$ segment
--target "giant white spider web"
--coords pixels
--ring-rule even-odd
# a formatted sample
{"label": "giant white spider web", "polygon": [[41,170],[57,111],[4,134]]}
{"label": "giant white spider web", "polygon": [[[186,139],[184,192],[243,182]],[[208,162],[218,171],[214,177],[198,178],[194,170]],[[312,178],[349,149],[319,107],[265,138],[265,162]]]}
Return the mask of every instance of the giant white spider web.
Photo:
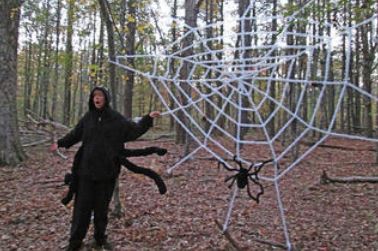
{"label": "giant white spider web", "polygon": [[[255,160],[249,158],[250,152],[254,150],[254,146],[263,147],[268,155],[260,158],[272,158],[273,162],[265,167],[260,179],[274,184],[281,219],[287,247],[291,250],[291,245],[280,192],[279,181],[314,149],[331,136],[378,142],[375,138],[354,133],[348,134],[336,131],[337,123],[343,123],[340,110],[358,94],[362,100],[378,101],[377,96],[366,91],[363,83],[358,84],[350,80],[352,49],[356,40],[357,29],[369,28],[370,43],[377,43],[377,15],[373,15],[349,27],[338,24],[314,20],[308,14],[315,1],[310,1],[290,16],[272,15],[271,5],[252,1],[242,17],[236,20],[239,25],[240,31],[214,37],[206,37],[207,28],[219,29],[224,23],[218,23],[192,28],[185,25],[185,34],[156,54],[148,55],[118,56],[113,64],[147,78],[167,111],[162,114],[170,114],[182,126],[198,147],[168,170],[170,172],[201,149],[205,150],[219,161],[224,162],[229,166],[226,160],[235,156],[248,166]],[[238,189],[236,185],[231,195],[223,230],[227,228]],[[145,70],[133,68],[127,64],[128,57],[133,57]],[[343,64],[335,59],[341,55],[340,49],[344,39],[346,45]],[[259,7],[263,10],[252,16],[252,7]],[[205,109],[213,109],[215,116],[208,116]],[[282,125],[273,131],[269,129],[273,123]],[[193,38],[191,45],[185,46],[185,39]],[[274,20],[277,24],[277,29],[273,30],[271,25]],[[226,44],[222,47],[213,46],[222,41]],[[320,26],[325,31],[321,34],[318,33]],[[184,117],[178,116],[179,111],[183,113]],[[303,144],[311,140],[312,144]],[[169,100],[174,101],[170,106]]]}

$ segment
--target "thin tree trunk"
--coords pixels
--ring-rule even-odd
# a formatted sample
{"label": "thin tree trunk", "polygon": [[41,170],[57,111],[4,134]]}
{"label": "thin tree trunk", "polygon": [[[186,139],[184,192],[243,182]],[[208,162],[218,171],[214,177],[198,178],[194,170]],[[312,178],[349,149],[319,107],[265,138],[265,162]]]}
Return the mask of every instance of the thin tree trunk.
{"label": "thin tree trunk", "polygon": [[84,104],[84,96],[83,92],[84,84],[84,79],[87,79],[87,75],[85,70],[83,69],[87,69],[88,56],[87,45],[86,46],[83,52],[82,53],[82,57],[80,65],[80,73],[79,92],[79,101],[78,118],[82,117],[84,108],[83,106]]}
{"label": "thin tree trunk", "polygon": [[[243,19],[244,24],[240,23],[239,31],[244,33],[244,39],[241,39],[242,42],[241,47],[246,48],[251,48],[252,42],[252,35],[246,35],[252,32],[252,21],[248,19]],[[240,18],[244,14],[250,4],[250,0],[240,0],[239,3],[239,7],[238,12]],[[244,124],[250,124],[249,112],[243,109],[240,113],[241,119],[240,117],[240,122]],[[252,51],[248,49],[241,50],[240,60],[244,60],[248,61],[248,58],[252,56]],[[242,95],[241,99],[241,103],[239,108],[249,108],[250,105],[248,97],[246,95]],[[243,140],[248,131],[248,127],[241,127],[240,132],[240,140]],[[244,85],[245,91],[248,92],[250,91],[248,86]],[[250,98],[253,99],[253,91]],[[250,16],[251,13],[249,13],[245,16]],[[245,28],[242,32],[242,25]],[[248,66],[243,66],[246,67]]]}
{"label": "thin tree trunk", "polygon": [[[176,27],[177,23],[175,19],[177,18],[177,0],[174,0],[173,4],[172,13],[173,22],[172,25],[172,43],[176,41],[177,34],[177,30]],[[172,57],[170,63],[170,76],[174,76],[176,72],[175,61]],[[169,126],[170,131],[174,130],[175,122],[174,117],[170,115]],[[169,108],[172,110],[175,106],[173,98],[169,95]],[[173,83],[170,83],[172,92],[173,93],[177,92]],[[175,52],[177,51],[177,47],[175,43],[172,49],[174,53]],[[178,126],[180,125],[175,125]]]}
{"label": "thin tree trunk", "polygon": [[[362,71],[362,77],[364,89],[367,93],[372,94],[372,79],[371,77],[373,73],[373,67],[375,59],[375,50],[376,48],[370,40],[369,42],[369,34],[373,34],[372,26],[369,23],[362,26],[361,27],[362,54],[363,58]],[[370,98],[364,98],[364,106],[365,110],[364,114],[364,118],[366,129],[366,136],[373,137],[373,113],[372,115],[373,108],[373,104]],[[366,13],[368,17],[373,13]]]}
{"label": "thin tree trunk", "polygon": [[99,44],[99,49],[97,55],[97,61],[98,69],[95,76],[96,76],[96,84],[94,85],[103,85],[104,83],[103,65],[104,61],[104,22],[103,18],[101,18],[100,25]]}
{"label": "thin tree trunk", "polygon": [[93,19],[93,36],[92,45],[91,62],[91,66],[89,70],[90,86],[91,91],[97,83],[97,73],[95,68],[96,62],[96,22],[97,24],[96,17],[96,10],[94,10]]}
{"label": "thin tree trunk", "polygon": [[50,10],[49,12],[50,6],[50,1],[46,0],[45,7],[45,31],[43,39],[44,43],[43,63],[41,64],[43,65],[41,87],[41,98],[40,115],[43,119],[47,117],[47,99],[49,82],[50,72],[49,56],[51,48],[50,49],[49,43],[50,29],[49,24]]}
{"label": "thin tree trunk", "polygon": [[[356,32],[355,53],[355,66],[354,83],[357,87],[359,86],[360,78],[360,43],[361,45],[360,32],[358,28]],[[355,91],[355,98],[354,96],[355,101],[354,106],[354,117],[353,122],[352,120],[354,130],[356,131],[360,130],[361,126],[361,97],[359,93]],[[360,0],[358,0],[356,1],[356,5],[358,8]]]}
{"label": "thin tree trunk", "polygon": [[39,38],[38,50],[37,65],[37,74],[35,82],[35,89],[33,103],[33,112],[36,112],[34,113],[39,114],[40,106],[40,88],[42,67],[41,68],[43,45],[43,39],[41,38],[42,34],[41,34]]}
{"label": "thin tree trunk", "polygon": [[31,99],[32,79],[33,70],[32,63],[32,55],[33,49],[32,45],[31,32],[29,34],[28,48],[26,53],[25,51],[25,62],[24,83],[24,115],[25,117],[27,113],[31,108]]}
{"label": "thin tree trunk", "polygon": [[0,64],[0,165],[15,165],[26,158],[20,142],[18,127],[16,94],[17,92],[17,58],[18,32],[20,17],[20,11],[21,5],[20,1],[12,0],[3,0],[0,4],[0,61],[5,63]]}
{"label": "thin tree trunk", "polygon": [[[126,22],[127,0],[121,0],[120,7],[120,15],[119,13],[120,19],[120,36],[121,44],[120,42],[121,48],[117,49],[123,54],[126,53],[126,49],[125,42],[123,39],[126,35]],[[123,69],[119,68],[118,75],[117,73],[118,79],[118,93],[125,93],[125,87],[126,83],[125,78],[124,72],[125,73]],[[122,114],[125,114],[124,110],[125,106],[125,99],[123,98],[119,98],[118,103],[118,107],[119,107],[118,111]]]}
{"label": "thin tree trunk", "polygon": [[[277,40],[277,36],[275,33],[277,30],[277,20],[275,17],[272,22],[272,40],[271,42],[273,46],[276,42]],[[269,128],[268,128],[270,137],[273,137],[275,133],[275,117],[274,115],[269,123]],[[276,83],[273,79],[270,84],[270,90],[269,88],[270,95],[274,100],[276,97]],[[277,0],[273,0],[273,5],[272,16],[276,17],[277,13]],[[269,108],[270,112],[269,115],[273,113],[276,107],[275,103],[271,101],[269,103]],[[272,64],[274,64],[276,59],[272,59]],[[275,53],[271,56],[275,57],[277,53]]]}
{"label": "thin tree trunk", "polygon": [[[224,19],[224,0],[220,0],[219,2],[218,0],[218,8],[219,18],[218,20],[221,24],[219,31],[219,35],[217,35],[221,37],[221,40],[218,45],[220,50],[224,48],[224,42],[223,38],[224,32],[224,23],[223,25]],[[222,128],[226,129],[225,126],[225,120],[226,122],[225,116],[221,116],[217,122],[220,128]],[[216,102],[217,102],[217,107],[222,107],[225,101],[224,99],[219,97]],[[222,52],[218,52],[216,55],[219,62],[221,62],[224,56]],[[229,96],[228,89],[224,90],[220,90],[223,94]],[[228,111],[230,106],[227,102],[225,109],[225,114],[230,114],[226,112]],[[220,80],[217,84],[219,87],[222,83]],[[220,73],[217,73],[217,77],[218,79]],[[215,133],[218,133],[217,129]]]}
{"label": "thin tree trunk", "polygon": [[[115,54],[114,33],[114,29],[110,14],[110,6],[107,0],[99,0],[100,8],[102,15],[102,17],[105,23],[107,32],[108,50],[108,56],[110,61],[115,61]],[[117,86],[115,65],[109,62],[108,66],[109,78],[112,100],[112,105],[115,110],[117,110]]]}
{"label": "thin tree trunk", "polygon": [[63,122],[65,125],[69,125],[71,116],[71,93],[72,79],[73,57],[73,51],[72,44],[73,32],[74,12],[74,8],[75,0],[69,0],[68,5],[67,19],[68,21],[67,27],[66,44],[65,67],[65,78],[64,91],[63,118]]}
{"label": "thin tree trunk", "polygon": [[54,61],[55,59],[54,68],[54,80],[52,84],[52,98],[51,115],[54,121],[55,120],[57,119],[57,98],[58,94],[59,78],[59,53],[60,33],[60,28],[61,8],[61,0],[58,0],[57,3],[56,14],[56,29],[55,34],[56,38],[55,43],[55,48]]}
{"label": "thin tree trunk", "polygon": [[[355,118],[354,119],[353,106],[354,105],[353,98],[354,98],[353,91],[349,87],[347,93],[348,98],[347,109],[347,133],[351,133],[352,131],[352,124]],[[352,44],[348,44],[350,48],[350,56],[349,54],[350,60],[349,69],[347,69],[349,72],[349,79],[353,84],[354,79],[353,70],[354,60]],[[348,26],[351,27],[352,25],[352,5],[351,1],[348,1],[348,3],[346,13],[349,13],[348,17],[345,18],[348,19]]]}
{"label": "thin tree trunk", "polygon": [[[346,47],[346,34],[343,34],[342,37],[342,78],[345,79],[346,77],[345,75],[347,71],[346,68],[346,58],[347,54]],[[341,127],[340,128],[343,133],[345,130],[345,113],[346,99],[348,98],[348,93],[344,94],[347,98],[343,98],[342,101],[340,110],[340,123]],[[347,5],[346,0],[343,4],[343,25],[346,26],[347,10],[346,3]]]}
{"label": "thin tree trunk", "polygon": [[[191,27],[197,27],[197,15],[199,10],[199,6],[202,1],[197,2],[196,0],[185,0],[185,24]],[[182,144],[186,144],[185,154],[189,151],[189,138],[185,130],[181,125],[177,125],[176,130],[176,143]],[[194,38],[194,34],[190,33],[183,41],[181,47],[184,48],[189,48],[181,52],[180,56],[184,58],[193,55],[193,47],[189,46],[193,44]],[[180,97],[182,106],[184,106],[187,104],[188,100],[185,95],[186,94],[190,99],[191,95],[191,88],[189,83],[183,82],[181,84],[183,90],[185,94],[181,93]],[[190,71],[193,66],[190,62],[185,61],[182,68],[180,70],[180,79],[187,79]],[[182,111],[179,111],[177,115],[180,121],[182,121],[185,126],[188,127],[190,126],[187,118]],[[189,30],[185,29],[186,33]]]}
{"label": "thin tree trunk", "polygon": [[[135,50],[136,28],[136,22],[137,2],[134,0],[129,0],[127,5],[128,11],[128,22],[127,24],[128,32],[126,40],[127,42],[126,50],[126,54],[129,56],[135,55]],[[125,94],[124,111],[126,117],[132,118],[133,99],[134,77],[134,72],[130,71],[126,71],[126,78],[127,76],[126,83]],[[127,64],[131,67],[135,67],[134,58],[130,57],[127,60]]]}
{"label": "thin tree trunk", "polygon": [[[214,43],[210,40],[213,36],[213,29],[211,25],[213,23],[214,1],[212,0],[206,0],[206,23],[208,26],[206,30],[206,36],[208,40],[207,42],[207,46],[211,51]],[[205,112],[204,113],[206,118],[204,121],[205,125],[204,127],[206,133],[210,130],[212,118],[213,118],[213,108],[210,102],[212,102],[212,96],[213,95],[209,96],[205,102],[204,108]],[[206,86],[203,86],[205,94],[206,95],[207,95],[211,92],[211,88]],[[208,53],[205,58],[208,62],[212,61],[212,54]],[[205,77],[205,78],[210,79],[212,79],[213,72],[210,70]],[[208,63],[210,67],[214,63]],[[211,82],[210,85],[212,84]]]}

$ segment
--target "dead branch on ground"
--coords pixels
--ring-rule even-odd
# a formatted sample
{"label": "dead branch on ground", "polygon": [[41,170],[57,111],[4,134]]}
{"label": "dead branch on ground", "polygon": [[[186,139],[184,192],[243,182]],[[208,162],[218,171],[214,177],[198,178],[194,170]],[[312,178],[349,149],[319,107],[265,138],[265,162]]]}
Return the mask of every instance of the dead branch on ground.
{"label": "dead branch on ground", "polygon": [[327,175],[326,171],[323,170],[323,172],[320,178],[320,182],[321,184],[338,183],[378,183],[378,177],[372,176],[358,176],[338,177],[331,177]]}

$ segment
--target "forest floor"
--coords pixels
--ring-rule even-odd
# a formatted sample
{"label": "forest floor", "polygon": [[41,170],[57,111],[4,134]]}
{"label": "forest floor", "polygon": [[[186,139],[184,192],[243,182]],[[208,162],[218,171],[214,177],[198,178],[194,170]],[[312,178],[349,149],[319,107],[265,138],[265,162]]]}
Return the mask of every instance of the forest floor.
{"label": "forest floor", "polygon": [[[163,175],[169,192],[161,196],[151,179],[122,170],[120,178],[120,195],[124,211],[123,217],[117,218],[111,215],[109,219],[108,235],[116,250],[235,250],[215,222],[224,222],[231,191],[223,181],[230,173],[223,168],[218,168],[215,161],[198,158],[189,161],[175,169],[172,176],[166,175],[164,171],[178,160],[183,148],[175,145],[173,140],[162,140],[133,142],[127,146],[133,148],[153,145],[168,148],[168,155],[161,157],[155,155],[141,158],[132,158],[133,162],[153,169]],[[332,145],[347,146],[353,150],[319,147],[282,178],[279,184],[291,243],[296,250],[378,250],[378,183],[365,183],[343,184],[338,183],[324,184],[320,183],[320,177],[324,169],[330,176],[378,176],[378,167],[374,165],[375,157],[374,146],[370,143],[340,139],[334,139]],[[0,166],[0,250],[62,250],[67,246],[72,207],[64,207],[60,202],[67,188],[58,186],[62,184],[63,176],[70,168],[75,149],[64,152],[70,157],[67,161],[49,153],[47,145],[27,148],[29,158],[16,168]],[[277,247],[260,243],[256,239],[280,243],[285,243],[275,189],[272,183],[264,182],[265,192],[261,197],[259,204],[249,198],[246,191],[242,190],[236,198],[228,232],[237,243],[246,250],[277,250]],[[92,225],[84,242],[88,243],[92,240],[93,228]],[[202,151],[194,156],[209,157],[208,153]]]}

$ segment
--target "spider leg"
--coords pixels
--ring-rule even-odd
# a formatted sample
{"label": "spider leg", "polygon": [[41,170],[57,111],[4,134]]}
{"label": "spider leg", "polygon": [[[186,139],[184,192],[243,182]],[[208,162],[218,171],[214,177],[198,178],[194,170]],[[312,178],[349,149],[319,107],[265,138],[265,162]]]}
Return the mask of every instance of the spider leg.
{"label": "spider leg", "polygon": [[236,178],[235,175],[234,175],[227,177],[224,181],[224,182],[228,182],[230,179],[235,178]]}
{"label": "spider leg", "polygon": [[251,192],[250,190],[249,183],[247,185],[247,192],[250,198],[254,200],[258,203],[259,203],[259,198],[258,197],[254,197]]}
{"label": "spider leg", "polygon": [[235,182],[237,178],[236,179],[236,175],[232,175],[234,176],[230,176],[224,180],[226,181],[224,182],[227,182],[232,179],[231,184],[227,186],[229,187],[227,188],[231,188]]}
{"label": "spider leg", "polygon": [[241,167],[242,167],[242,163],[241,160],[238,160],[236,155],[234,155],[233,160],[235,162]]}
{"label": "spider leg", "polygon": [[258,171],[256,170],[254,171],[249,173],[248,176],[250,179],[253,179],[252,176],[257,177],[254,179],[259,180],[258,175]]}
{"label": "spider leg", "polygon": [[[252,198],[253,199],[258,203],[259,201],[259,197],[264,194],[264,188],[261,183],[257,181],[251,177],[249,175],[249,177],[253,183],[259,186],[260,190],[257,194],[255,198],[257,199],[254,199],[253,195]],[[248,192],[249,190],[249,185],[248,187]],[[249,195],[251,196],[250,192]]]}
{"label": "spider leg", "polygon": [[260,165],[255,165],[255,172],[257,172],[257,173],[261,170],[264,165],[273,161],[273,159],[269,159],[264,161],[260,163],[258,164]]}
{"label": "spider leg", "polygon": [[220,162],[219,160],[218,164],[218,168],[219,168],[221,164],[226,170],[231,171],[238,171],[238,169],[233,168],[229,168],[224,162]]}
{"label": "spider leg", "polygon": [[254,167],[254,164],[253,161],[249,167],[248,172],[248,174],[253,167]]}

